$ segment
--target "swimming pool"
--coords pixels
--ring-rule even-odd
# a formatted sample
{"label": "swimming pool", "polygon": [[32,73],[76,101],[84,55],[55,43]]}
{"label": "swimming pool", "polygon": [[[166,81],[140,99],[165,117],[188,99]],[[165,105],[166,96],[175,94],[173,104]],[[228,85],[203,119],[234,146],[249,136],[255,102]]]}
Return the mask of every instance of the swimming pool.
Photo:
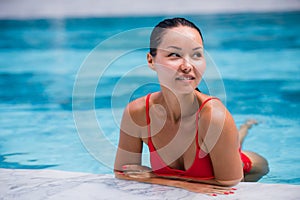
{"label": "swimming pool", "polygon": [[[116,146],[118,135],[118,123],[125,103],[119,100],[126,98],[132,99],[158,89],[157,82],[151,71],[147,70],[145,57],[146,49],[142,48],[129,52],[124,56],[119,53],[137,45],[143,47],[148,43],[148,33],[142,30],[135,32],[135,35],[111,40],[111,36],[133,29],[153,26],[164,17],[127,17],[121,18],[44,19],[30,20],[0,20],[0,121],[0,167],[5,168],[41,169],[45,168],[96,173],[112,173],[110,168],[104,165],[92,156],[93,153],[113,160],[114,151],[105,147],[109,143]],[[187,18],[199,25],[203,32],[206,48],[218,67],[225,92],[220,87],[220,80],[210,76],[199,88],[205,92],[209,92],[207,85],[217,89],[211,93],[220,97],[229,108],[238,126],[248,118],[255,118],[261,123],[252,129],[245,142],[244,149],[255,151],[266,157],[270,164],[270,173],[260,181],[267,183],[283,183],[300,184],[299,156],[300,144],[299,124],[300,96],[300,41],[299,12],[287,13],[254,13],[187,16]],[[74,121],[73,111],[84,119],[88,111],[93,110],[94,106],[96,118],[104,135],[104,140],[99,140],[98,146],[92,147],[95,152],[90,151],[81,141],[92,129],[87,121],[84,125],[86,133],[78,134]],[[72,106],[74,83],[78,78],[78,74],[88,61],[97,69],[103,69],[103,74],[95,86],[94,102],[90,102],[84,92],[91,84],[91,80],[98,80],[93,71],[81,80],[82,92],[75,97],[76,100]],[[109,64],[109,68],[103,68],[104,60],[91,60],[91,51],[108,58],[113,55],[121,55]],[[105,46],[101,42],[109,40],[111,45]],[[137,67],[132,70],[132,65]],[[107,166],[112,165],[107,161]]]}

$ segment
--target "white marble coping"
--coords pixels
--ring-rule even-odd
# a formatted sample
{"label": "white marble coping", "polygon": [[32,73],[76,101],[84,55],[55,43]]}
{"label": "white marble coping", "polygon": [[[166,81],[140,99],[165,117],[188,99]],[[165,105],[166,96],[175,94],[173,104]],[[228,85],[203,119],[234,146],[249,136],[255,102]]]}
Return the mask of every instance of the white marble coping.
{"label": "white marble coping", "polygon": [[72,199],[77,200],[81,199],[88,200],[107,200],[124,199],[133,200],[137,199],[150,200],[180,200],[209,199],[228,199],[235,200],[239,199],[244,200],[260,199],[265,200],[270,199],[274,200],[281,199],[287,200],[292,199],[300,199],[300,185],[276,184],[248,183],[241,183],[237,185],[235,194],[229,195],[220,195],[213,197],[207,195],[194,193],[181,189],[171,187],[147,184],[115,179],[113,175],[92,174],[50,170],[31,170],[9,169],[0,169],[0,199],[7,200],[65,200]]}

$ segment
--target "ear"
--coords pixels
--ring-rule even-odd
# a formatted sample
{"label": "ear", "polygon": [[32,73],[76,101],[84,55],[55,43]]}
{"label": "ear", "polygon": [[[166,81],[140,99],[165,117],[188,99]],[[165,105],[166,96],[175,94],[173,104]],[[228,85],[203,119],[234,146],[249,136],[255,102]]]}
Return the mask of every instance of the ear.
{"label": "ear", "polygon": [[153,57],[150,53],[147,53],[147,60],[149,68],[150,68],[155,71],[155,69]]}

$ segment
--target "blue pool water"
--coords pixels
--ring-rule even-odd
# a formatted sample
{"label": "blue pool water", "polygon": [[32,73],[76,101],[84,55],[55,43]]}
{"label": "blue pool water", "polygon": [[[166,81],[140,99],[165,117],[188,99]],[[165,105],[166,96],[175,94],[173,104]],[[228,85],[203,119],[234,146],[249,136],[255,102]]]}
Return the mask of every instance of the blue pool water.
{"label": "blue pool water", "polygon": [[[107,158],[113,162],[114,148],[118,140],[118,124],[125,104],[130,100],[159,89],[153,73],[147,69],[145,56],[149,33],[143,27],[151,27],[165,17],[127,17],[121,18],[48,19],[26,20],[0,20],[0,167],[7,168],[44,169],[44,168],[95,173],[111,173],[111,162]],[[290,12],[286,13],[253,13],[186,16],[202,28],[206,49],[213,59],[220,73],[218,77],[211,75],[200,85],[200,89],[220,97],[234,116],[238,126],[247,119],[254,118],[261,122],[250,131],[243,148],[257,152],[266,157],[270,165],[270,173],[260,181],[267,183],[283,183],[300,184],[300,127],[299,123],[300,117],[300,28],[299,24],[300,12]],[[100,127],[103,138],[97,141],[97,134],[92,135],[94,124],[86,117],[93,108],[97,121]],[[74,85],[81,73],[85,76],[80,80],[80,92],[76,93]],[[141,27],[132,34],[111,38],[115,35]],[[84,92],[94,88],[95,96],[90,96]],[[90,146],[83,142],[86,138],[90,138]],[[73,117],[77,115],[82,117],[80,122]],[[123,53],[128,49],[136,49],[131,52]],[[116,55],[118,59],[108,60]],[[106,61],[111,61],[107,68]],[[104,41],[110,41],[107,46]],[[83,71],[88,67],[88,73]],[[215,88],[213,92],[209,87]]]}

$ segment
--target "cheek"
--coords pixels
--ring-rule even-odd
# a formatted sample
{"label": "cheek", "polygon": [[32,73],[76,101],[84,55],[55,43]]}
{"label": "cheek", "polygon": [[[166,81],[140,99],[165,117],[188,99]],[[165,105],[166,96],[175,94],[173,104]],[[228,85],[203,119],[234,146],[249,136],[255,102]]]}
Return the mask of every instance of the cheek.
{"label": "cheek", "polygon": [[164,65],[160,64],[156,64],[155,69],[156,67],[156,71],[160,84],[166,87],[172,87],[172,82],[176,73],[176,70],[173,69],[169,67],[167,67]]}
{"label": "cheek", "polygon": [[160,62],[160,64],[161,68],[165,68],[171,71],[177,71],[179,66],[182,64],[182,60],[178,59],[174,60],[167,60]]}
{"label": "cheek", "polygon": [[155,66],[157,74],[158,74],[158,77],[163,78],[169,79],[168,78],[169,76],[169,78],[176,74],[176,70],[168,65],[160,64],[156,64]]}
{"label": "cheek", "polygon": [[200,77],[201,77],[203,76],[206,69],[206,61],[204,60],[200,60],[202,61],[197,61],[199,62],[195,63],[195,69],[197,74],[196,75]]}

